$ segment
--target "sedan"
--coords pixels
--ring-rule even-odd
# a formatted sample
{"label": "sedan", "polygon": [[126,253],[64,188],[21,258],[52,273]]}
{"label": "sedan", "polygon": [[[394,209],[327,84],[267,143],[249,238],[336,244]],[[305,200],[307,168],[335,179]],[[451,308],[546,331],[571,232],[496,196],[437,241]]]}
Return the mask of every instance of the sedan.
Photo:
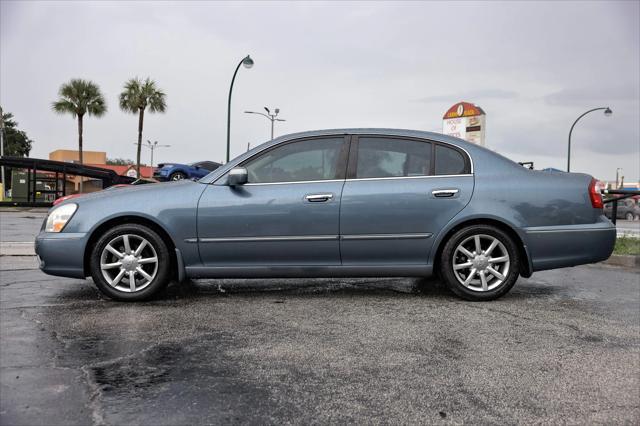
{"label": "sedan", "polygon": [[221,164],[210,161],[202,161],[200,162],[185,164],[173,163],[159,164],[153,175],[154,178],[160,181],[174,181],[188,179],[200,179],[218,168]]}
{"label": "sedan", "polygon": [[468,300],[487,301],[507,294],[520,276],[529,277],[536,271],[603,261],[611,255],[616,237],[616,227],[604,216],[602,199],[591,176],[579,173],[558,174],[529,170],[496,153],[469,142],[439,134],[417,131],[380,129],[348,129],[301,133],[280,137],[239,156],[196,182],[187,180],[139,187],[106,195],[98,193],[62,203],[50,211],[35,244],[41,268],[47,274],[78,278],[90,277],[106,296],[123,301],[139,301],[157,295],[170,281],[190,278],[343,277],[426,277],[437,273],[454,294]]}

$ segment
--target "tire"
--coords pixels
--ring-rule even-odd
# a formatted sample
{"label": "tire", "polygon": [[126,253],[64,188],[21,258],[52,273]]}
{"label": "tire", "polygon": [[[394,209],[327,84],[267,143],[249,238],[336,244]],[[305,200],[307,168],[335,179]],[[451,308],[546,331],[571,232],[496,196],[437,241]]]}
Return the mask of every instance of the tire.
{"label": "tire", "polygon": [[178,181],[183,180],[187,178],[186,174],[185,174],[182,172],[177,171],[177,172],[172,173],[169,178],[170,181]]}
{"label": "tire", "polygon": [[[145,226],[137,224],[125,224],[114,227],[101,236],[95,244],[90,259],[90,272],[94,282],[100,291],[110,298],[121,301],[140,301],[149,299],[167,286],[171,277],[170,271],[171,259],[167,245],[155,231]],[[129,250],[125,247],[129,244]],[[130,279],[133,272],[133,280]],[[138,263],[139,259],[144,262]]]}
{"label": "tire", "polygon": [[628,221],[632,221],[634,219],[634,215],[632,213],[628,212],[627,214],[626,212],[625,219]]}
{"label": "tire", "polygon": [[[488,225],[472,225],[458,231],[445,243],[440,260],[440,273],[445,283],[451,291],[461,298],[471,301],[487,301],[496,299],[504,295],[513,287],[519,276],[520,257],[518,247],[514,241],[507,233],[496,227]],[[468,255],[474,255],[476,244],[476,236],[480,239],[481,254],[471,259]],[[491,248],[490,256],[486,256],[484,252]],[[454,270],[454,263],[459,266],[465,265]],[[499,261],[491,263],[491,258]],[[469,276],[475,268],[473,276]],[[484,283],[481,275],[485,276]],[[478,271],[480,267],[482,272]]]}

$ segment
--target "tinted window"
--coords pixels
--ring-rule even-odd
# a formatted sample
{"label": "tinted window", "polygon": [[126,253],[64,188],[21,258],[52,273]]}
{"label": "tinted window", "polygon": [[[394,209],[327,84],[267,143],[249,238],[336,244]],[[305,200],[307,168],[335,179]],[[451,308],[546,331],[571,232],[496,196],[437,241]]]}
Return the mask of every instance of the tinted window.
{"label": "tinted window", "polygon": [[356,172],[356,178],[400,177],[428,175],[430,171],[431,157],[431,144],[427,142],[387,138],[369,138],[363,137],[359,139]]}
{"label": "tinted window", "polygon": [[338,138],[314,139],[291,143],[272,149],[255,159],[251,160],[243,166],[247,168],[249,183],[263,183],[307,181],[336,179],[337,175],[337,165],[340,156],[340,152],[344,142],[344,138]]}
{"label": "tinted window", "polygon": [[464,156],[458,151],[454,149],[436,144],[435,153],[435,175],[451,175],[468,173]]}

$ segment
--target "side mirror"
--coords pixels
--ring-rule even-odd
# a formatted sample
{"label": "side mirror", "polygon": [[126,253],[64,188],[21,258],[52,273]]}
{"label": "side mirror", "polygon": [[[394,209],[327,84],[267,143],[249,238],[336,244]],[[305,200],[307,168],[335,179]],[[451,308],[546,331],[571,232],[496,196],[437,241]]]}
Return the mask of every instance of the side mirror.
{"label": "side mirror", "polygon": [[248,173],[246,168],[242,167],[237,167],[230,170],[228,174],[228,182],[227,180],[229,186],[237,186],[246,184],[248,181]]}

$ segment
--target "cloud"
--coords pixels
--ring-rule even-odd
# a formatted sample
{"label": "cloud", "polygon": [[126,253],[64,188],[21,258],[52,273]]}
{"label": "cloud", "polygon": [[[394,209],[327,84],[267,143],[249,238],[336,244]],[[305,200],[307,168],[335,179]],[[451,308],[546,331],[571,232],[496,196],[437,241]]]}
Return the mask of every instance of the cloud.
{"label": "cloud", "polygon": [[637,84],[631,84],[624,86],[618,86],[612,87],[602,86],[597,83],[590,87],[570,88],[565,88],[542,97],[547,104],[557,106],[573,106],[578,105],[587,107],[592,105],[601,106],[609,106],[612,102],[621,101],[640,102],[640,92]]}
{"label": "cloud", "polygon": [[447,102],[454,103],[463,100],[471,100],[478,103],[488,99],[515,99],[519,97],[518,93],[514,91],[501,89],[470,89],[472,90],[463,91],[452,94],[445,94],[429,96],[417,99],[415,100],[418,102],[430,103],[435,102]]}

